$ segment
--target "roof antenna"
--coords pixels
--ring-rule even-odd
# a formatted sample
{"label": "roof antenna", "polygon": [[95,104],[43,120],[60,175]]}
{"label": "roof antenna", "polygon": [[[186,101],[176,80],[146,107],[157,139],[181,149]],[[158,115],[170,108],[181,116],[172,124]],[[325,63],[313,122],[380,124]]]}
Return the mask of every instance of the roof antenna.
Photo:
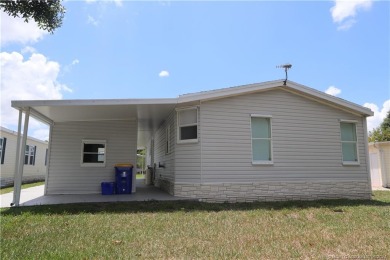
{"label": "roof antenna", "polygon": [[288,77],[287,71],[292,67],[292,65],[287,63],[288,64],[285,64],[281,65],[275,67],[277,68],[283,68],[285,69],[286,79],[284,80],[284,84],[282,85],[286,85],[286,84]]}

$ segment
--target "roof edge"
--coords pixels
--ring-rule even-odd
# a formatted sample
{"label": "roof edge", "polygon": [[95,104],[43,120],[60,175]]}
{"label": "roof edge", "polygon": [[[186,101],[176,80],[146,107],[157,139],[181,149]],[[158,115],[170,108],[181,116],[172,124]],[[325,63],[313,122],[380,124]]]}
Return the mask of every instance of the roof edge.
{"label": "roof edge", "polygon": [[11,100],[11,106],[15,108],[20,108],[32,106],[72,106],[77,105],[81,106],[98,105],[139,105],[162,104],[177,104],[178,100],[177,98],[158,98],[154,99],[85,99],[63,100]]}

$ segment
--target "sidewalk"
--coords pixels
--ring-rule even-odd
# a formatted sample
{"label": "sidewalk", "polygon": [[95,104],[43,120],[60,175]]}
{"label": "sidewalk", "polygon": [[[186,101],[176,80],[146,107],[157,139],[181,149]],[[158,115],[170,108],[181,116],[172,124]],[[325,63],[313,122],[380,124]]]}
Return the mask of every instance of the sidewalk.
{"label": "sidewalk", "polygon": [[[25,189],[22,189],[20,200],[20,204],[22,205],[22,204],[35,199],[43,196],[44,194],[44,185],[40,185],[40,186],[33,187]],[[8,207],[9,207],[13,200],[13,192],[12,192],[0,195],[1,208]]]}

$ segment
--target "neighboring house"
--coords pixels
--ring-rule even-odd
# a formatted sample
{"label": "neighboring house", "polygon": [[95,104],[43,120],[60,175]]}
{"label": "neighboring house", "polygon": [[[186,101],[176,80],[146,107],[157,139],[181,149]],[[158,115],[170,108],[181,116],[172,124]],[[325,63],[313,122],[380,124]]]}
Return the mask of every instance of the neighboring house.
{"label": "neighboring house", "polygon": [[371,177],[372,187],[390,187],[390,141],[385,142],[381,142],[369,143],[369,153],[370,159]]}
{"label": "neighboring house", "polygon": [[84,194],[100,192],[100,182],[114,180],[113,167],[115,163],[136,162],[137,148],[147,147],[146,157],[148,165],[155,165],[156,170],[154,184],[176,196],[196,198],[205,201],[231,202],[240,201],[337,198],[367,199],[371,197],[370,171],[368,153],[366,117],[373,115],[372,110],[290,81],[285,86],[281,80],[184,95],[169,99],[70,100],[34,101],[13,101],[12,106],[21,111],[51,125],[48,173],[45,194]]}
{"label": "neighboring house", "polygon": [[[27,144],[23,158],[25,166],[24,169],[23,182],[43,181],[45,179],[46,171],[46,155],[48,151],[48,143],[44,141],[31,137],[27,137]],[[1,187],[4,187],[13,185],[15,169],[17,139],[17,132],[1,127],[0,132],[0,144],[1,172],[0,176],[1,183]]]}

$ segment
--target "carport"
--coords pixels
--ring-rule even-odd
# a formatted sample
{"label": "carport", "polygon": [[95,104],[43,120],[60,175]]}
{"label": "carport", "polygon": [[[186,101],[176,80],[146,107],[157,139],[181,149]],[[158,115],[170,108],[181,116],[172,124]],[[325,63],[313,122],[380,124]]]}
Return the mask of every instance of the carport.
{"label": "carport", "polygon": [[[47,195],[48,189],[48,184],[47,179],[54,167],[50,167],[51,161],[51,150],[56,147],[52,146],[53,140],[59,136],[53,137],[53,127],[57,124],[63,124],[69,122],[100,122],[133,120],[137,127],[135,139],[137,148],[145,147],[152,134],[157,128],[175,108],[177,101],[176,97],[169,99],[137,99],[81,100],[49,100],[27,101],[12,101],[12,107],[19,110],[18,129],[14,185],[13,205],[19,206],[24,164],[24,156],[29,123],[29,118],[32,117],[44,123],[49,125],[50,130],[49,139],[48,162],[46,176],[45,195]],[[23,125],[22,122],[23,113],[25,115]],[[137,153],[135,148],[134,154]]]}

